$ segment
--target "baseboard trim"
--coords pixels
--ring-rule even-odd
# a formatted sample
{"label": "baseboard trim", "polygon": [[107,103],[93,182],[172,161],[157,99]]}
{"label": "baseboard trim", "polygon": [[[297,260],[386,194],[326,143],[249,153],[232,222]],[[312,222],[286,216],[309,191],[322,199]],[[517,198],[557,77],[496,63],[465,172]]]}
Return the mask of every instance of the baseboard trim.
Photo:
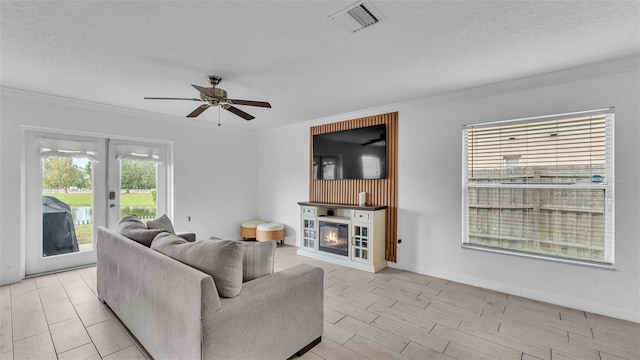
{"label": "baseboard trim", "polygon": [[72,267],[60,269],[52,271],[44,272],[33,274],[25,275],[24,279],[27,279],[46,275],[57,274],[59,273],[71,271],[96,266],[96,263],[91,263],[89,264]]}

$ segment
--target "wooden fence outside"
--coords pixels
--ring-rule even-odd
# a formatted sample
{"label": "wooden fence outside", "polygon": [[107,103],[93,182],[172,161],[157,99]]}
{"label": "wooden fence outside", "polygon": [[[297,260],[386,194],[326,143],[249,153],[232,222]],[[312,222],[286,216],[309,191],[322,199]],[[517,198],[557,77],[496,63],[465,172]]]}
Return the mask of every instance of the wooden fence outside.
{"label": "wooden fence outside", "polygon": [[[509,184],[521,184],[527,182],[554,184],[584,184],[591,183],[591,174],[602,173],[602,167],[580,166],[563,166],[562,168],[550,167],[475,170],[467,188],[469,243],[478,245],[564,257],[568,256],[591,261],[603,261],[605,251],[605,190],[599,187],[591,189],[586,186],[579,186],[575,188],[524,188],[517,186],[509,187]],[[483,184],[501,184],[495,187],[482,187]]]}

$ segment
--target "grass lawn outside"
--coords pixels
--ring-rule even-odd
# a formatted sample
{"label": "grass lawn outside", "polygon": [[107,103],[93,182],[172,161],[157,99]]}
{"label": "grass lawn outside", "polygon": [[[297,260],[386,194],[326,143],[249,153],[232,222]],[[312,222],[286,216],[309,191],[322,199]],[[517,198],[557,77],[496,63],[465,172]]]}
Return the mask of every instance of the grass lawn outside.
{"label": "grass lawn outside", "polygon": [[[145,193],[121,193],[120,198],[120,207],[155,207],[156,205],[153,200],[151,192]],[[51,196],[56,198],[72,207],[88,206],[92,206],[92,193],[43,193],[43,196]]]}
{"label": "grass lawn outside", "polygon": [[74,225],[75,229],[76,237],[77,240],[79,245],[88,244],[92,242],[93,236],[92,238],[92,233],[93,225],[91,224],[87,224],[85,225]]}

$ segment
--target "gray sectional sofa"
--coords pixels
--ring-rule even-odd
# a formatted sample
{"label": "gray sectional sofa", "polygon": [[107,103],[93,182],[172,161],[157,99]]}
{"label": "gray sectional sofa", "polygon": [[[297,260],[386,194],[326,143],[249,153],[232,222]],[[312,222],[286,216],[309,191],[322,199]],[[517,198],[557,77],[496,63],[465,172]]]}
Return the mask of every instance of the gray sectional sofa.
{"label": "gray sectional sofa", "polygon": [[97,286],[99,299],[107,304],[155,359],[286,359],[297,354],[301,354],[320,342],[323,329],[323,269],[318,267],[302,264],[243,283],[237,296],[226,298],[220,296],[212,276],[155,250],[106,228],[99,227],[97,237]]}

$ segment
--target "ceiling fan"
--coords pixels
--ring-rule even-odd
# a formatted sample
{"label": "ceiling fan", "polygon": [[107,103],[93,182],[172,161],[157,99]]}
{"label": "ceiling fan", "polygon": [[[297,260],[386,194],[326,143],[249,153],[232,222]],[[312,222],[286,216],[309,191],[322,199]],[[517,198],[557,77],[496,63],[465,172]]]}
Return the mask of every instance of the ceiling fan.
{"label": "ceiling fan", "polygon": [[380,134],[378,138],[376,138],[370,139],[363,143],[361,143],[361,146],[365,146],[373,144],[380,142],[386,142],[386,132],[385,134],[384,132]]}
{"label": "ceiling fan", "polygon": [[203,102],[203,104],[186,116],[189,117],[196,117],[210,107],[220,106],[222,108],[246,120],[253,120],[255,117],[233,106],[234,105],[241,105],[271,108],[271,106],[268,102],[232,99],[227,98],[227,92],[223,89],[215,87],[223,80],[219,76],[208,75],[207,80],[213,85],[209,88],[191,84],[200,94],[200,98],[180,98],[158,97],[146,97],[143,99],[154,100],[185,100]]}

